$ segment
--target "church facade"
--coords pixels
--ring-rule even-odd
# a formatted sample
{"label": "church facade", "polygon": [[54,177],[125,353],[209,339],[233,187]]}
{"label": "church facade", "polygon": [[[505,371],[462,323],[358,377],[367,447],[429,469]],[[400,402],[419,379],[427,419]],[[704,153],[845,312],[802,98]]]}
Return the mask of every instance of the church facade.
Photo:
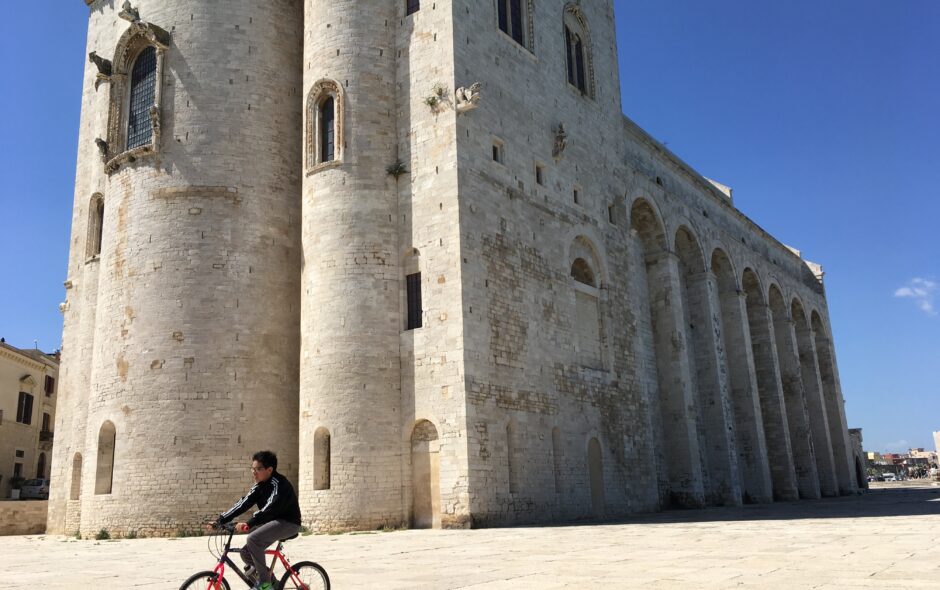
{"label": "church facade", "polygon": [[623,115],[612,2],[555,0],[268,0],[89,0],[89,25],[68,278],[48,531],[52,533],[170,534],[186,531],[222,510],[250,484],[249,457],[256,450],[274,449],[283,471],[298,487],[305,525],[316,530],[370,529],[386,526],[471,527],[610,518],[666,508],[735,505],[854,493],[858,490],[821,271],[735,209],[731,189],[701,176]]}

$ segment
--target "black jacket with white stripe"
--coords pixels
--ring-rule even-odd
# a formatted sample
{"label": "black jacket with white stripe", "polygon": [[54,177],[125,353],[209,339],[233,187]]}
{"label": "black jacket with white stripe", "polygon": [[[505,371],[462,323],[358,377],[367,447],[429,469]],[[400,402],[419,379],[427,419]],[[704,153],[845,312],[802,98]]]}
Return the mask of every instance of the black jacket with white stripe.
{"label": "black jacket with white stripe", "polygon": [[301,525],[301,515],[297,497],[293,487],[286,477],[275,471],[268,480],[254,484],[247,494],[243,497],[231,508],[220,516],[216,522],[222,524],[227,523],[247,511],[253,506],[257,505],[260,509],[255,512],[247,522],[250,527],[255,527],[276,520],[282,520]]}

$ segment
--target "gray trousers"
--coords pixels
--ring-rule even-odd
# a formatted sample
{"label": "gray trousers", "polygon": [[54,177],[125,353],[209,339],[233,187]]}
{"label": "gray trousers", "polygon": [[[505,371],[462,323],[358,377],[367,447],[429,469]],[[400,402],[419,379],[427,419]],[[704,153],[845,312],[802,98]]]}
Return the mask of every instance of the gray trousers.
{"label": "gray trousers", "polygon": [[256,528],[247,536],[245,544],[240,551],[241,558],[246,565],[254,565],[258,574],[259,583],[271,582],[271,575],[266,562],[265,550],[277,541],[298,533],[300,529],[299,525],[283,520],[274,520]]}

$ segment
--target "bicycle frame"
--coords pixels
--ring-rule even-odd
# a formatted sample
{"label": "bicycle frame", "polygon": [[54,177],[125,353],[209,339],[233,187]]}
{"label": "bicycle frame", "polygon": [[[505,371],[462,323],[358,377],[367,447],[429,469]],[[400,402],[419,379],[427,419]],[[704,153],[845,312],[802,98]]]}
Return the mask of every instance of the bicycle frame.
{"label": "bicycle frame", "polygon": [[[231,529],[223,551],[216,566],[213,571],[215,575],[215,581],[210,582],[207,590],[221,590],[222,586],[218,581],[225,577],[226,565],[250,588],[254,583],[229,556],[230,553],[239,551],[238,547],[234,550],[231,546],[235,531]],[[269,569],[273,570],[278,561],[291,576],[295,583],[301,583],[296,577],[296,573],[291,566],[289,562],[282,552],[283,546],[283,542],[279,541],[275,550],[266,550],[264,554],[272,556],[271,565]]]}

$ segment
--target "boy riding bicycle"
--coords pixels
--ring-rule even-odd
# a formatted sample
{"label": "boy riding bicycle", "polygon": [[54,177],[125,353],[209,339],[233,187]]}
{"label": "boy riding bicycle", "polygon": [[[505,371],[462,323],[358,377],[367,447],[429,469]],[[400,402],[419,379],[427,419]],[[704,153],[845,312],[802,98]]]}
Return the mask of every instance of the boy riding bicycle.
{"label": "boy riding bicycle", "polygon": [[268,590],[273,588],[271,573],[265,564],[265,550],[276,541],[295,535],[300,531],[301,515],[297,497],[293,487],[286,477],[276,471],[277,465],[277,456],[271,451],[261,451],[253,455],[251,470],[255,483],[246,494],[232,508],[221,514],[215,522],[215,526],[226,524],[256,505],[260,507],[246,523],[239,523],[236,527],[237,532],[250,532],[240,553],[247,567],[253,567],[259,579],[252,590]]}

